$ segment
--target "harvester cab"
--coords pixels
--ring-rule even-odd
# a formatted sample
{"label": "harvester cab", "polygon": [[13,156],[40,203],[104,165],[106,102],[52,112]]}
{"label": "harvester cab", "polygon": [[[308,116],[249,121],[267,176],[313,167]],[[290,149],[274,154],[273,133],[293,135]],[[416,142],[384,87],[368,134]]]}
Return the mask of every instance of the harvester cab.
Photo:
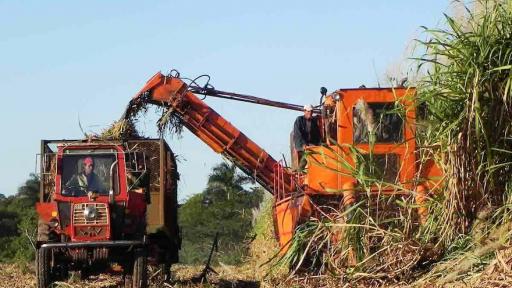
{"label": "harvester cab", "polygon": [[[360,200],[361,196],[368,198],[366,202],[384,201],[383,197],[412,197],[418,207],[418,217],[420,224],[426,220],[427,210],[423,205],[429,191],[440,185],[441,172],[431,159],[423,159],[416,142],[416,92],[414,88],[365,88],[341,89],[327,95],[322,95],[322,101],[317,111],[321,137],[321,145],[307,146],[303,155],[307,163],[305,171],[299,169],[299,155],[292,143],[292,171],[301,171],[291,178],[296,183],[295,190],[287,191],[280,185],[276,185],[275,223],[281,246],[286,250],[298,225],[311,217],[320,218],[335,210],[339,214]],[[400,208],[388,206],[384,209],[388,213],[393,213],[393,209]],[[368,186],[363,190],[362,185]]]}
{"label": "harvester cab", "polygon": [[410,183],[415,174],[415,152],[416,148],[415,133],[415,107],[414,102],[415,90],[411,88],[362,88],[360,89],[346,89],[338,90],[326,97],[322,106],[321,127],[322,145],[307,147],[307,152],[308,167],[305,181],[307,194],[330,194],[334,191],[344,191],[346,187],[359,184],[354,173],[370,161],[374,172],[371,176],[377,180],[388,183]]}

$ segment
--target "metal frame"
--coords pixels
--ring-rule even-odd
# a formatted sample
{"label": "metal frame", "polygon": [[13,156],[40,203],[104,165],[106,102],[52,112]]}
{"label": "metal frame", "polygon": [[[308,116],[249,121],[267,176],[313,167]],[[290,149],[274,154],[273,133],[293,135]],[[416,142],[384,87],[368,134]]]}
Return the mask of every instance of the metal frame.
{"label": "metal frame", "polygon": [[80,242],[71,242],[51,243],[47,243],[43,244],[38,248],[41,249],[64,248],[84,248],[107,247],[122,247],[133,246],[138,247],[147,245],[147,241],[144,237],[144,241],[134,240],[128,240],[106,241],[102,241]]}

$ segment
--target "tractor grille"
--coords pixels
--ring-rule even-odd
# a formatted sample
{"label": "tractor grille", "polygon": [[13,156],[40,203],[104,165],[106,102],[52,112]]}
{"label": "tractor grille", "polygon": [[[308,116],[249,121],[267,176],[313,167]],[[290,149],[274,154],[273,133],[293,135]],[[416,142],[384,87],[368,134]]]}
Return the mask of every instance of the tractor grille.
{"label": "tractor grille", "polygon": [[[108,223],[108,213],[107,204],[103,203],[81,203],[74,205],[73,214],[73,224],[76,225],[94,225],[92,224],[107,225]],[[89,220],[85,218],[84,213],[85,208],[89,206],[94,206],[97,211],[97,216],[95,219]]]}

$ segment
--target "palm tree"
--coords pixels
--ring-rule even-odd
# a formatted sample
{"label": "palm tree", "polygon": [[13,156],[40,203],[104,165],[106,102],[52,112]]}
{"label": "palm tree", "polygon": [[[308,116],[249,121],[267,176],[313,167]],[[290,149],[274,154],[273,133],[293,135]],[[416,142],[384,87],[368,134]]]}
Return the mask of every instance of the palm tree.
{"label": "palm tree", "polygon": [[235,193],[241,193],[246,194],[250,192],[243,187],[251,182],[251,178],[245,175],[241,174],[235,165],[224,162],[217,165],[213,168],[208,180],[207,187],[204,192],[204,196],[213,200],[218,200],[222,201],[231,199]]}

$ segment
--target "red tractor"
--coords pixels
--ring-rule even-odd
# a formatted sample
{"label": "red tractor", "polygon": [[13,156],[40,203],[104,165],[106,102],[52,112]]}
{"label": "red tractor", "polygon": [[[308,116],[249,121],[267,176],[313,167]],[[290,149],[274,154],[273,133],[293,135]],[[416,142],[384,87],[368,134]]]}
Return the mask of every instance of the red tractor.
{"label": "red tractor", "polygon": [[69,271],[80,271],[82,277],[105,271],[122,274],[125,281],[125,287],[147,287],[147,264],[152,263],[161,266],[164,277],[168,277],[170,264],[178,262],[178,253],[181,243],[177,221],[177,184],[178,176],[175,158],[169,147],[163,140],[153,139],[116,141],[94,140],[43,140],[41,144],[40,170],[41,176],[40,200],[36,207],[39,217],[37,242],[36,269],[38,288],[49,287],[53,281],[66,277]]}

